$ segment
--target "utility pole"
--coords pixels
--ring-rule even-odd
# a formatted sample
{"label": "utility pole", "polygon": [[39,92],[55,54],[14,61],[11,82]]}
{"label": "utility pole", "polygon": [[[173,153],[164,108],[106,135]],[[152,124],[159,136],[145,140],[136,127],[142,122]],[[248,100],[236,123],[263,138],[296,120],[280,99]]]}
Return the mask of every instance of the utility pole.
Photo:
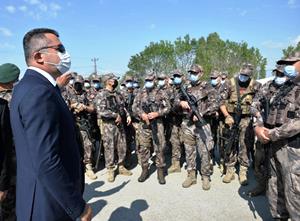
{"label": "utility pole", "polygon": [[99,58],[92,58],[91,60],[94,64],[94,73],[98,74],[96,73],[98,73],[97,70],[97,61],[99,61]]}

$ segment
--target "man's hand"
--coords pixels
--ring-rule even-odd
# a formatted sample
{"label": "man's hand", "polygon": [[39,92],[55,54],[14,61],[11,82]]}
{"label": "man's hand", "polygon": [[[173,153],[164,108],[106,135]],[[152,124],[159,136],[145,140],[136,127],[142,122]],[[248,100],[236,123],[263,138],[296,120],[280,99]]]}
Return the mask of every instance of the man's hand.
{"label": "man's hand", "polygon": [[145,122],[148,126],[150,124],[148,116],[148,114],[144,113],[141,115],[142,120],[145,121]]}
{"label": "man's hand", "polygon": [[126,121],[128,126],[129,125],[130,125],[132,121],[131,117],[129,116],[128,116]]}
{"label": "man's hand", "polygon": [[148,119],[152,120],[153,119],[157,118],[159,116],[158,112],[150,112],[152,113],[148,113]]}
{"label": "man's hand", "polygon": [[225,119],[225,124],[226,124],[230,127],[234,124],[234,120],[231,115],[227,115],[227,117]]}
{"label": "man's hand", "polygon": [[187,101],[180,101],[179,105],[183,108],[181,109],[185,109],[190,110],[190,107]]}
{"label": "man's hand", "polygon": [[58,77],[57,78],[56,80],[57,84],[60,88],[66,86],[69,82],[72,76],[70,72],[66,72],[68,73],[65,73],[62,75]]}
{"label": "man's hand", "polygon": [[263,143],[264,144],[268,143],[270,140],[269,135],[269,131],[268,129],[264,127],[256,126],[254,130],[257,137],[259,141]]}
{"label": "man's hand", "polygon": [[93,216],[92,211],[92,209],[90,205],[86,204],[84,212],[81,214],[80,219],[82,221],[91,221],[92,219],[92,214]]}
{"label": "man's hand", "polygon": [[3,191],[0,191],[0,202],[3,202],[5,199],[7,195],[8,190],[7,192],[7,190]]}
{"label": "man's hand", "polygon": [[119,125],[122,121],[122,119],[120,115],[118,113],[118,115],[115,121],[116,125]]}
{"label": "man's hand", "polygon": [[193,122],[195,122],[199,120],[194,114],[193,117]]}

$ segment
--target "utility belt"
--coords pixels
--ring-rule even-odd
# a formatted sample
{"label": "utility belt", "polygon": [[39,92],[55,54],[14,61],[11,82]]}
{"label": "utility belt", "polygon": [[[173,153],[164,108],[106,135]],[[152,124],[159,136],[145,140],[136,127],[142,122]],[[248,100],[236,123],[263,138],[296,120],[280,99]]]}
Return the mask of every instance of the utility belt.
{"label": "utility belt", "polygon": [[117,118],[109,117],[101,117],[103,123],[114,123],[116,119]]}
{"label": "utility belt", "polygon": [[[247,118],[251,117],[251,114],[241,114],[241,118]],[[236,115],[236,113],[228,113],[233,117],[237,116]]]}
{"label": "utility belt", "polygon": [[[151,129],[151,121],[152,121],[154,120],[150,120],[150,124],[148,126],[145,121],[142,121],[142,128],[145,129]],[[159,118],[154,119],[158,125],[160,122],[162,125],[163,121],[162,117],[157,117]]]}

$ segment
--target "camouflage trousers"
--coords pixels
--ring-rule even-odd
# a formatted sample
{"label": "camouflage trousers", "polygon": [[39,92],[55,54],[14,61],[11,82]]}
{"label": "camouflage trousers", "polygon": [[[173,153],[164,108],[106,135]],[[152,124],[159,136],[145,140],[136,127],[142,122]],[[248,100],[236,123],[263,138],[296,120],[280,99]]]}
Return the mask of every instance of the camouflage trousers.
{"label": "camouflage trousers", "polygon": [[200,129],[195,126],[195,124],[185,119],[182,124],[182,136],[184,144],[186,157],[187,166],[187,170],[196,170],[196,163],[197,149],[200,156],[201,164],[201,176],[211,176],[210,161],[211,159],[210,152],[213,148],[214,144],[213,138],[211,132],[210,125],[208,124],[204,125],[207,130]]}
{"label": "camouflage trousers", "polygon": [[175,161],[180,161],[181,156],[181,152],[182,136],[182,131],[181,126],[176,125],[172,124],[170,124],[170,128],[171,132],[170,142],[172,147],[172,162]]}
{"label": "camouflage trousers", "polygon": [[254,174],[259,184],[265,185],[267,181],[268,172],[268,168],[266,168],[266,160],[265,145],[258,141],[256,141],[255,146],[255,150],[254,155],[255,159],[254,164]]}
{"label": "camouflage trousers", "polygon": [[244,117],[246,118],[242,118],[239,127],[240,127],[239,138],[239,142],[238,147],[233,147],[229,155],[227,162],[225,162],[226,167],[234,167],[238,161],[240,165],[241,165],[245,167],[249,167],[249,161],[248,152],[253,148],[254,142],[254,135],[253,128],[252,126],[250,117]]}
{"label": "camouflage trousers", "polygon": [[149,166],[148,160],[149,161],[151,154],[151,148],[153,147],[154,151],[156,154],[156,160],[155,162],[157,167],[160,168],[165,167],[165,158],[164,154],[165,144],[165,140],[164,129],[162,121],[159,118],[157,121],[157,140],[154,140],[153,138],[151,129],[146,125],[144,123],[140,123],[138,131],[139,130],[138,134],[139,140],[139,146],[137,147],[139,162],[143,169],[144,168]]}
{"label": "camouflage trousers", "polygon": [[92,156],[93,144],[89,137],[87,132],[83,130],[80,130],[80,133],[83,146],[84,150],[84,158],[83,160],[84,164],[92,164]]}
{"label": "camouflage trousers", "polygon": [[114,122],[103,122],[102,125],[102,130],[101,132],[104,150],[105,162],[105,167],[110,169],[115,167],[115,163],[117,160],[117,164],[123,164],[125,159],[126,153],[126,142],[125,133],[123,125],[121,125],[117,126]]}
{"label": "camouflage trousers", "polygon": [[[299,146],[296,148],[285,146],[282,148],[277,148],[276,153],[274,150],[273,156],[270,160],[271,168],[271,177],[268,181],[267,198],[268,196],[270,210],[273,218],[291,218],[292,221],[300,220],[300,155],[300,150]],[[275,147],[271,144],[272,150]]]}

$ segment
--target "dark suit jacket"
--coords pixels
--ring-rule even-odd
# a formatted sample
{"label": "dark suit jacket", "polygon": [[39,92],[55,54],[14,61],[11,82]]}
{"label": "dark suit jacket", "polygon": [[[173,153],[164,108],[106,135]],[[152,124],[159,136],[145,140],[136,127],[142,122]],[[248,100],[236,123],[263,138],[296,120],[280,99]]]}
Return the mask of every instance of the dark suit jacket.
{"label": "dark suit jacket", "polygon": [[16,149],[17,161],[17,198],[16,211],[18,220],[26,221],[30,220],[37,221],[58,221],[73,220],[80,216],[84,209],[85,205],[82,195],[82,171],[80,159],[79,146],[76,137],[75,127],[72,115],[60,94],[59,90],[52,85],[44,76],[35,71],[28,69],[25,74],[22,80],[15,86],[11,103],[11,122]]}
{"label": "dark suit jacket", "polygon": [[12,135],[10,122],[9,117],[9,111],[8,102],[0,97],[0,191],[4,191],[9,189],[10,184],[11,168],[13,162],[12,161],[12,152],[13,148]]}

